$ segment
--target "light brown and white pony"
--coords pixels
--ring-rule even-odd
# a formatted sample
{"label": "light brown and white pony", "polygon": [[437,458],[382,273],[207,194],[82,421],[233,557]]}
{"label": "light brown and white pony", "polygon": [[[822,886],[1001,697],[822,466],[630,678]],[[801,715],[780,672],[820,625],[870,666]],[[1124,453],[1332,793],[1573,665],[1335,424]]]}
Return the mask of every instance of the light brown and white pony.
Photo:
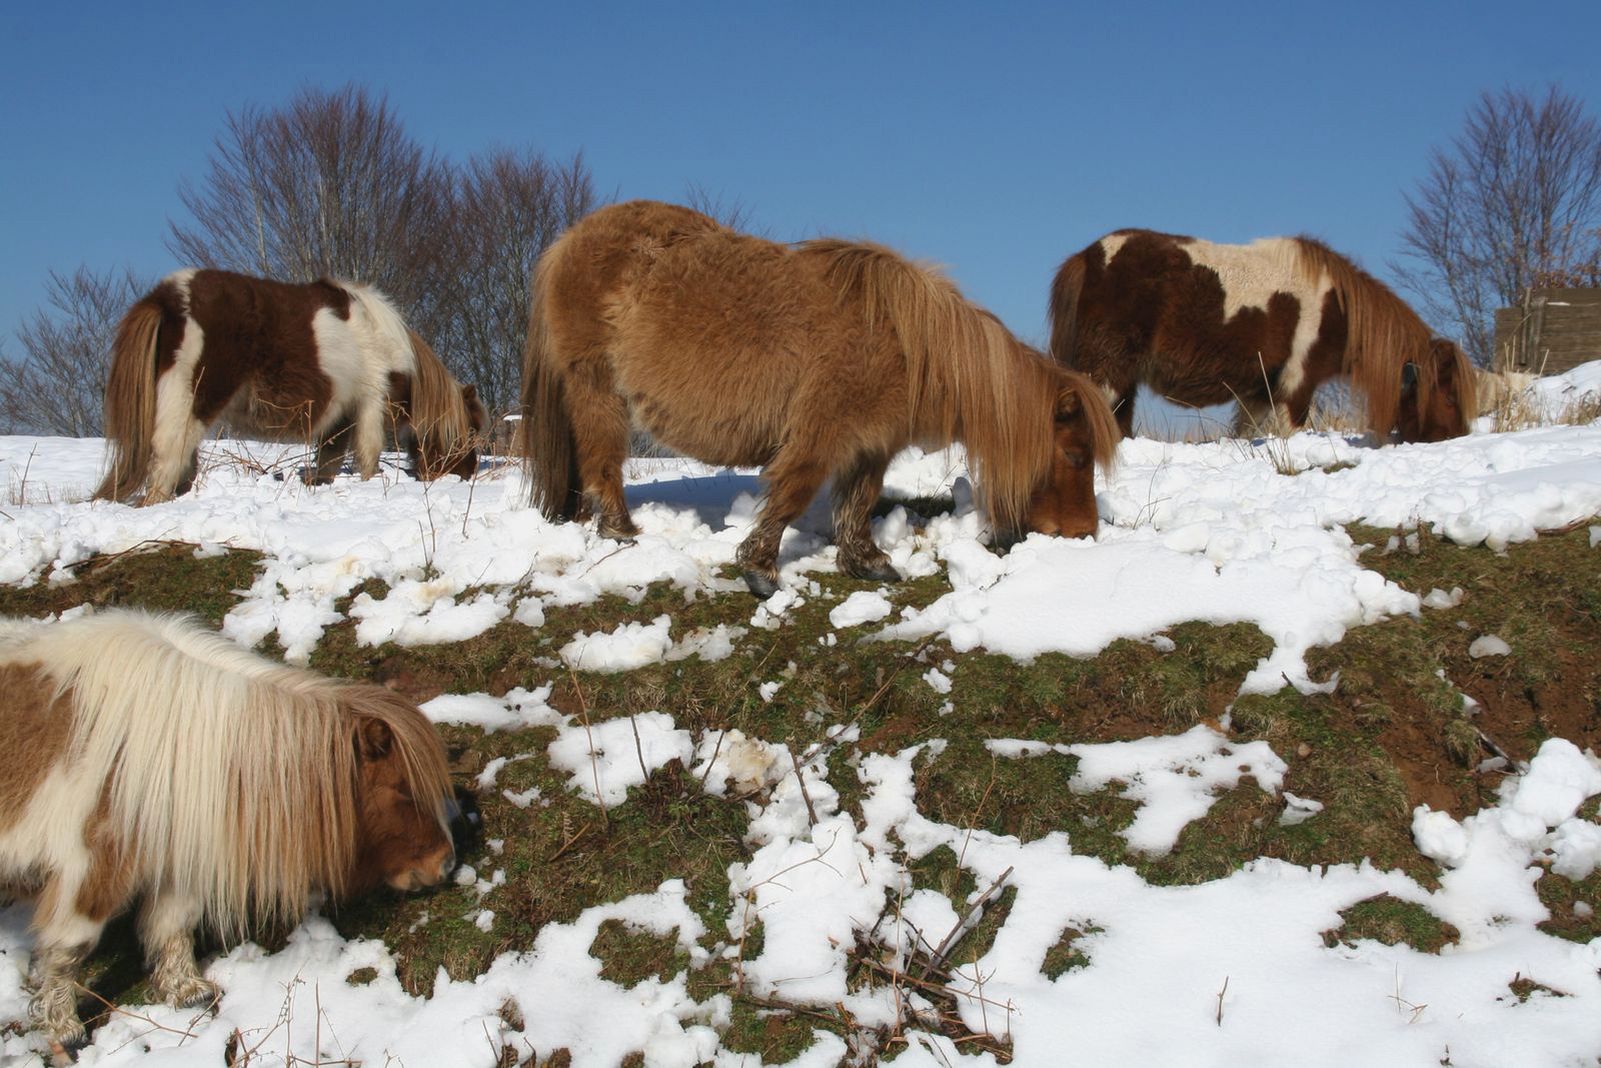
{"label": "light brown and white pony", "polygon": [[224,271],[187,269],[168,276],[126,313],[117,330],[106,393],[105,429],[110,445],[109,469],[95,496],[124,501],[144,486],[144,503],[156,503],[187,491],[195,474],[197,447],[211,425],[225,420],[234,430],[272,440],[316,443],[316,468],[307,481],[331,482],[353,442],[357,469],[364,480],[375,475],[388,427],[404,440],[416,477],[472,476],[477,466],[476,436],[482,432],[486,415],[473,386],[461,386],[383,295],[369,286],[325,280],[306,284],[287,284]]}
{"label": "light brown and white pony", "polygon": [[1455,343],[1433,337],[1425,323],[1387,287],[1320,243],[1306,238],[1266,238],[1247,245],[1222,244],[1133,228],[1109,234],[1067,259],[1057,271],[1051,291],[1052,353],[1057,360],[1088,375],[1106,389],[1124,435],[1131,434],[1136,386],[1142,382],[1167,399],[1193,406],[1238,402],[1240,431],[1270,425],[1274,413],[1296,428],[1305,424],[1316,386],[1336,376],[1347,376],[1366,401],[1367,425],[1382,439],[1397,429],[1402,441],[1436,441],[1464,434],[1476,412],[1472,366]]}
{"label": "light brown and white pony", "polygon": [[75,973],[110,919],[142,894],[138,926],[156,994],[179,1005],[205,1002],[218,994],[195,965],[193,931],[203,919],[224,937],[239,937],[256,922],[279,923],[300,917],[313,890],[345,899],[386,885],[404,891],[436,884],[454,868],[454,853],[446,819],[451,796],[443,747],[435,730],[417,708],[387,689],[332,680],[257,657],[185,618],[123,610],[52,624],[0,619],[0,884],[38,895],[31,1015],[53,1040],[71,1046],[86,1035],[76,1012]]}
{"label": "light brown and white pony", "polygon": [[827,478],[833,478],[834,532],[842,571],[882,582],[900,578],[871,537],[869,519],[889,460],[906,445],[963,442],[996,531],[1030,530],[1076,536],[1095,533],[1094,463],[1110,464],[1118,437],[1110,411],[1096,387],[1017,341],[994,316],[964,299],[949,280],[880,246],[825,239],[785,245],[738,233],[691,209],[645,200],[605,207],[577,223],[542,256],[535,273],[524,370],[522,435],[533,503],[553,520],[596,514],[602,534],[621,538],[635,534],[621,485],[631,420],[680,453],[721,465],[763,465],[768,491],[760,516],[736,555],[751,591],[763,597],[776,589],[778,541]]}

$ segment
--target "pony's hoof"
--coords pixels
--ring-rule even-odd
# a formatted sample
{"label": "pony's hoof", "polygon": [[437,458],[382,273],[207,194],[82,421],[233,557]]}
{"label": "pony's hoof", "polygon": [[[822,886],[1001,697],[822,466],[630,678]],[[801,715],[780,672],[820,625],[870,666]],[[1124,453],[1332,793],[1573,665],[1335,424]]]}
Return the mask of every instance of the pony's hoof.
{"label": "pony's hoof", "polygon": [[64,1042],[58,1039],[52,1039],[49,1044],[50,1056],[49,1063],[52,1068],[65,1068],[78,1062],[78,1053],[86,1043],[86,1037],[73,1042]]}
{"label": "pony's hoof", "polygon": [[874,582],[895,583],[902,581],[902,575],[885,559],[878,561],[851,561],[846,563],[845,572],[852,577]]}
{"label": "pony's hoof", "polygon": [[765,600],[773,595],[780,588],[776,580],[761,572],[753,570],[745,570],[742,574],[751,593],[760,599]]}
{"label": "pony's hoof", "polygon": [[191,1008],[203,1006],[213,1006],[221,999],[222,989],[210,981],[197,977],[178,984],[167,995],[166,999],[177,1008]]}
{"label": "pony's hoof", "polygon": [[50,1059],[49,1063],[55,1068],[60,1066],[77,1064],[79,1052],[88,1044],[88,1031],[82,1024],[78,1023],[75,1027],[51,1033],[49,1040]]}
{"label": "pony's hoof", "polygon": [[602,521],[597,527],[597,531],[601,537],[610,539],[625,543],[633,543],[637,537],[639,532],[637,527],[631,522],[624,524],[619,524]]}

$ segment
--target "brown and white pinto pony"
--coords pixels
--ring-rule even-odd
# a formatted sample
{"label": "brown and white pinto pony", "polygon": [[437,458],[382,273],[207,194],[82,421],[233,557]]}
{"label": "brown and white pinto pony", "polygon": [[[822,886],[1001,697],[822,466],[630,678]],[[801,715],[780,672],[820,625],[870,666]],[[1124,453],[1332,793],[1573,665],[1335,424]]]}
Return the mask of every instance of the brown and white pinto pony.
{"label": "brown and white pinto pony", "polygon": [[204,1003],[219,993],[195,965],[194,930],[203,920],[224,937],[239,937],[255,923],[292,922],[302,914],[313,890],[344,899],[387,885],[403,892],[436,884],[453,869],[454,855],[446,818],[451,800],[444,750],[437,733],[417,708],[385,688],[341,682],[265,660],[184,618],[123,610],[52,624],[0,619],[0,884],[37,895],[31,1016],[54,1041],[71,1047],[86,1036],[76,1012],[75,974],[109,920],[142,894],[138,929],[157,996],[177,1004]]}
{"label": "brown and white pinto pony", "polygon": [[1305,425],[1316,386],[1336,376],[1346,375],[1365,399],[1368,425],[1381,440],[1397,429],[1402,441],[1436,441],[1464,434],[1476,412],[1473,369],[1459,347],[1432,336],[1426,324],[1387,287],[1320,243],[1306,238],[1266,238],[1247,245],[1218,244],[1189,237],[1132,229],[1112,232],[1066,260],[1056,273],[1051,292],[1051,352],[1058,361],[1087,375],[1107,389],[1123,434],[1131,434],[1136,386],[1142,382],[1167,399],[1194,407],[1237,401],[1239,433],[1270,425],[1274,410],[1293,427]]}
{"label": "brown and white pinto pony", "polygon": [[486,415],[473,387],[456,383],[431,348],[407,326],[388,299],[370,286],[335,281],[289,284],[224,271],[185,269],[168,276],[126,313],[117,330],[106,393],[105,428],[110,445],[109,469],[95,496],[124,501],[144,486],[144,503],[156,503],[188,491],[195,473],[197,447],[211,425],[225,420],[234,430],[274,440],[317,444],[316,469],[308,481],[331,482],[352,443],[361,478],[373,477],[390,424],[403,439],[417,477],[472,476],[477,464],[475,438],[483,429]]}
{"label": "brown and white pinto pony", "polygon": [[577,223],[542,256],[535,273],[524,370],[522,435],[533,503],[554,520],[596,515],[603,535],[626,538],[636,533],[624,499],[622,477],[631,420],[677,451],[716,465],[763,465],[768,491],[759,518],[736,555],[751,592],[764,597],[777,589],[779,538],[830,476],[840,570],[880,582],[900,578],[870,534],[870,513],[890,459],[906,445],[963,442],[995,530],[1090,535],[1097,529],[1093,463],[1110,464],[1118,437],[1110,410],[1094,385],[1017,341],[992,314],[966,301],[948,280],[880,246],[825,239],[786,245],[734,232],[697,211],[657,202],[638,201],[605,207]]}

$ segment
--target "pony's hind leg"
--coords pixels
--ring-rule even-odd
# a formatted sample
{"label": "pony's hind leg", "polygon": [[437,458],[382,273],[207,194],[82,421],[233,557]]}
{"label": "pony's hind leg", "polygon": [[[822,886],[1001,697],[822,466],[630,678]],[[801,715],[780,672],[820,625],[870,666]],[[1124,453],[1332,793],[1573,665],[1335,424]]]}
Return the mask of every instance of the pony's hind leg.
{"label": "pony's hind leg", "polygon": [[220,989],[201,975],[194,955],[194,929],[202,917],[202,904],[188,896],[164,890],[149,895],[140,912],[139,929],[141,942],[144,948],[152,985],[162,999],[179,1007],[213,1003],[220,995]]}
{"label": "pony's hind leg", "polygon": [[871,534],[870,513],[881,492],[888,457],[879,453],[866,453],[856,457],[835,475],[833,490],[834,533],[840,569],[851,576],[879,582],[897,582],[901,577],[890,563],[888,555],[876,545]]}
{"label": "pony's hind leg", "polygon": [[151,470],[143,503],[148,504],[159,503],[188,492],[192,488],[198,466],[198,448],[207,428],[205,422],[184,415],[180,428],[164,432],[160,427],[154,436]]}
{"label": "pony's hind leg", "polygon": [[630,420],[624,403],[607,382],[594,382],[580,370],[564,379],[565,401],[572,425],[582,497],[579,514],[590,513],[597,517],[599,531],[603,536],[622,539],[633,538],[638,532],[629,514],[623,488],[622,467],[628,456]]}

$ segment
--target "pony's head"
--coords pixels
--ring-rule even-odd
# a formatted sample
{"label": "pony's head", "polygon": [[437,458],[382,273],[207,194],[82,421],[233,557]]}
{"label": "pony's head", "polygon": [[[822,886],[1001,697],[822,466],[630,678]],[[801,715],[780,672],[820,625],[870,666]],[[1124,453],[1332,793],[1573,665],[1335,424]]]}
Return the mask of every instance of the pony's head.
{"label": "pony's head", "polygon": [[1099,524],[1094,484],[1095,466],[1110,469],[1120,435],[1114,414],[1100,389],[1078,373],[1054,366],[1050,370],[1056,386],[1053,420],[1053,449],[1047,471],[1030,496],[1023,522],[1027,531],[1069,537],[1094,536]]}
{"label": "pony's head", "polygon": [[1476,383],[1471,365],[1459,347],[1448,339],[1434,338],[1430,342],[1423,364],[1409,361],[1403,365],[1396,423],[1400,439],[1405,442],[1436,442],[1466,434],[1470,420],[1477,414]]}
{"label": "pony's head", "polygon": [[451,825],[455,800],[438,736],[419,711],[396,695],[374,687],[358,687],[351,692],[351,743],[354,751],[357,786],[356,838],[352,869],[343,889],[346,894],[357,894],[385,885],[404,893],[438,884],[452,872],[457,860]]}

